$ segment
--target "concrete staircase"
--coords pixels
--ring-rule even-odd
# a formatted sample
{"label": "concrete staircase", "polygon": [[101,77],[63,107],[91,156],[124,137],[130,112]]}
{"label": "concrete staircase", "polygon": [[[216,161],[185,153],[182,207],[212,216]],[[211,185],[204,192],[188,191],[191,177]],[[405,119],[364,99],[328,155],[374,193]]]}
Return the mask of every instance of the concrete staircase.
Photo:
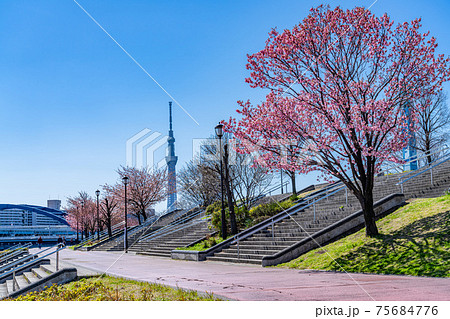
{"label": "concrete staircase", "polygon": [[[240,263],[261,264],[263,257],[273,255],[311,235],[331,225],[361,209],[359,202],[349,191],[347,197],[344,189],[326,199],[316,203],[314,207],[304,208],[305,204],[300,203],[292,215],[275,224],[262,230],[243,240],[239,244],[234,244],[211,256],[207,257],[207,260]],[[409,181],[405,182],[403,186],[405,199],[420,197],[435,197],[443,195],[448,189],[450,185],[450,161],[433,168],[433,184],[431,184],[431,171],[425,172]],[[400,177],[407,175],[408,173],[399,174],[377,177],[375,181],[374,194],[374,202],[394,193],[401,193],[401,188],[397,184]],[[426,167],[416,171],[417,172],[424,171]]]}
{"label": "concrete staircase", "polygon": [[[129,230],[128,243],[129,251],[139,252],[136,247],[141,247],[141,245],[137,245],[137,243],[140,239],[150,235],[164,228],[165,227],[179,223],[185,219],[189,219],[189,217],[198,213],[198,209],[192,209],[188,210],[180,210],[169,213],[162,216],[154,222],[136,227],[135,229]],[[114,238],[95,248],[92,250],[107,251],[124,251],[124,244],[123,231],[121,236]]]}
{"label": "concrete staircase", "polygon": [[[7,263],[2,263],[3,270],[0,274],[0,300],[8,298],[13,298],[32,291],[39,291],[54,284],[62,284],[73,280],[77,277],[77,273],[76,269],[72,268],[61,269],[57,271],[55,265],[48,259],[38,259],[35,258],[27,259],[28,252],[21,256],[23,262],[17,263],[18,259],[12,259]],[[35,259],[37,262],[29,264],[26,268],[21,267],[25,265]],[[11,269],[18,269],[15,273],[11,275]],[[10,267],[4,268],[8,265],[15,265]]]}
{"label": "concrete staircase", "polygon": [[206,219],[202,219],[204,215],[203,214],[197,218],[186,223],[181,223],[157,234],[145,240],[138,241],[130,247],[129,251],[139,254],[163,257],[171,257],[171,251],[179,247],[184,247],[203,238],[212,233],[208,226],[208,222]]}
{"label": "concrete staircase", "polygon": [[[108,240],[92,249],[92,250],[97,251],[123,251],[124,249],[124,237],[123,230],[119,231],[114,237],[109,240]],[[135,229],[132,227],[128,228],[127,228],[129,232],[133,231],[133,233],[128,236],[128,243],[129,245],[135,241],[146,229],[145,227],[139,227],[139,229]]]}

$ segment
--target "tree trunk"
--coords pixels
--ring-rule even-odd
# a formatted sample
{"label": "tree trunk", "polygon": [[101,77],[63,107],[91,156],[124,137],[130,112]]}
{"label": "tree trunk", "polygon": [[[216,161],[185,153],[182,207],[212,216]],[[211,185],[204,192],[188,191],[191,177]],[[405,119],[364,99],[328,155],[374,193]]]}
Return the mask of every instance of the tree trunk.
{"label": "tree trunk", "polygon": [[108,231],[108,235],[110,239],[112,237],[112,233],[111,220],[109,219],[106,226],[107,226]]}
{"label": "tree trunk", "polygon": [[427,156],[427,162],[429,166],[432,162],[432,157],[430,153],[431,153],[431,141],[429,139],[428,134],[426,137],[425,144],[425,148]]}
{"label": "tree trunk", "polygon": [[373,191],[368,191],[359,199],[363,212],[363,213],[365,224],[366,236],[369,237],[373,237],[378,235],[379,234],[378,229],[376,225],[376,221],[375,214],[373,206]]}
{"label": "tree trunk", "polygon": [[293,195],[297,195],[296,186],[296,180],[295,171],[289,171],[288,174],[289,175],[291,179],[292,189],[292,193]]}

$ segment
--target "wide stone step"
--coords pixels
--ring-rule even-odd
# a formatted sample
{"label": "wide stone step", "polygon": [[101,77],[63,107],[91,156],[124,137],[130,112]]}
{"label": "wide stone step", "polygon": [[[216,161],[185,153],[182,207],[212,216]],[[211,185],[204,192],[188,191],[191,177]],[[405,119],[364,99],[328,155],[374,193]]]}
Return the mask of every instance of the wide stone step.
{"label": "wide stone step", "polygon": [[25,278],[23,275],[20,275],[16,276],[16,281],[19,288],[20,289],[22,289],[29,285],[29,283]]}
{"label": "wide stone step", "polygon": [[14,288],[13,280],[11,279],[12,280],[7,280],[6,283],[8,294],[14,293],[13,292],[18,290],[18,288],[16,285]]}
{"label": "wide stone step", "polygon": [[273,233],[270,231],[259,232],[254,234],[251,236],[246,238],[245,240],[249,240],[253,238],[259,240],[265,240],[268,238],[273,238],[271,237],[280,238],[284,238],[287,240],[295,240],[299,237],[304,237],[311,233],[312,232],[302,231],[299,229],[294,230],[296,231],[288,232],[281,232]]}
{"label": "wide stone step", "polygon": [[23,274],[23,275],[29,284],[31,284],[38,281],[40,279],[34,275],[33,272],[29,271],[24,273]]}
{"label": "wide stone step", "polygon": [[146,251],[164,252],[169,252],[174,249],[178,247],[176,246],[173,246],[169,247],[153,247],[149,249],[145,250]]}
{"label": "wide stone step", "polygon": [[35,268],[31,269],[31,271],[37,278],[42,279],[48,276],[49,275],[45,270],[40,267],[39,268]]}
{"label": "wide stone step", "polygon": [[[267,249],[272,250],[282,250],[298,242],[299,241],[286,242],[282,243],[278,242],[279,243],[275,243],[272,241],[262,241],[258,242],[242,242],[239,244],[239,248],[241,249],[258,250],[263,250]],[[233,245],[221,251],[225,251],[229,249],[234,249],[235,246]]]}
{"label": "wide stone step", "polygon": [[[249,252],[245,254],[241,253],[239,255],[239,258],[254,260],[262,260],[263,256],[265,256],[264,254],[260,254]],[[238,256],[238,254],[229,252],[228,253],[228,250],[215,254],[214,255],[214,256],[219,257],[233,258],[237,258]]]}
{"label": "wide stone step", "polygon": [[252,264],[261,265],[261,260],[252,259],[236,258],[224,257],[214,256],[212,257],[208,257],[207,260],[210,261],[222,262],[233,263],[241,263]]}
{"label": "wide stone step", "polygon": [[[256,249],[245,247],[245,248],[240,246],[239,249],[237,247],[233,248],[228,248],[226,251],[227,254],[231,254],[236,255],[238,254],[243,256],[246,255],[254,255],[265,256],[272,255],[278,252],[280,250],[278,249],[273,249],[273,247],[259,247]],[[217,255],[221,255],[221,253],[217,253]]]}
{"label": "wide stone step", "polygon": [[4,283],[0,283],[0,299],[7,297],[8,293],[7,283],[5,281]]}
{"label": "wide stone step", "polygon": [[140,251],[136,254],[143,255],[153,256],[160,257],[171,257],[171,253],[166,253],[150,251]]}
{"label": "wide stone step", "polygon": [[47,274],[51,274],[55,272],[56,272],[56,266],[52,264],[48,264],[44,265],[41,265],[40,268],[44,270]]}

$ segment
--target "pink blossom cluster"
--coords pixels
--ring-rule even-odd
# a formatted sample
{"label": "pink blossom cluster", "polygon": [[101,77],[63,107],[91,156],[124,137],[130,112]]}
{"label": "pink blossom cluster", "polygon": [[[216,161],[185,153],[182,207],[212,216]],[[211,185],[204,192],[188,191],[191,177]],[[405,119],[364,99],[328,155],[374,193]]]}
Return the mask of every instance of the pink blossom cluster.
{"label": "pink blossom cluster", "polygon": [[319,6],[313,9],[305,19],[291,30],[285,30],[281,33],[274,29],[270,33],[264,49],[248,56],[247,69],[251,71],[250,77],[245,80],[252,86],[270,90],[264,102],[254,105],[248,101],[238,101],[240,119],[232,118],[224,123],[227,131],[233,134],[239,140],[238,151],[247,153],[258,152],[258,163],[271,168],[294,170],[303,173],[318,170],[339,178],[358,178],[363,174],[374,174],[385,160],[399,161],[393,155],[407,145],[410,131],[416,129],[419,108],[410,108],[408,119],[405,110],[405,104],[437,94],[441,89],[442,83],[448,80],[450,75],[449,65],[450,59],[441,54],[436,54],[437,41],[427,33],[421,33],[420,19],[395,25],[386,13],[379,18],[367,10],[359,7],[349,10]]}

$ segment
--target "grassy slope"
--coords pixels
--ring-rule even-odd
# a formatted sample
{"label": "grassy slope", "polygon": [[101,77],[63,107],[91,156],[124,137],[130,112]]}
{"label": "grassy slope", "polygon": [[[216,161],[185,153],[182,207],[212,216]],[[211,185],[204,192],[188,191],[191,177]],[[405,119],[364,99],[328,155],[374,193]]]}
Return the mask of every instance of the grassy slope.
{"label": "grassy slope", "polygon": [[86,278],[63,285],[54,285],[40,292],[33,292],[15,299],[17,301],[188,301],[221,300],[210,294],[201,295],[195,291],[189,291],[173,288],[158,284],[142,282],[107,276],[95,277]]}
{"label": "grassy slope", "polygon": [[363,230],[319,249],[314,250],[292,261],[278,266],[299,269],[314,269],[387,274],[402,274],[419,276],[450,277],[450,196],[446,195],[438,198],[428,199],[414,199],[407,205],[377,222],[380,234],[377,238],[366,238]]}

